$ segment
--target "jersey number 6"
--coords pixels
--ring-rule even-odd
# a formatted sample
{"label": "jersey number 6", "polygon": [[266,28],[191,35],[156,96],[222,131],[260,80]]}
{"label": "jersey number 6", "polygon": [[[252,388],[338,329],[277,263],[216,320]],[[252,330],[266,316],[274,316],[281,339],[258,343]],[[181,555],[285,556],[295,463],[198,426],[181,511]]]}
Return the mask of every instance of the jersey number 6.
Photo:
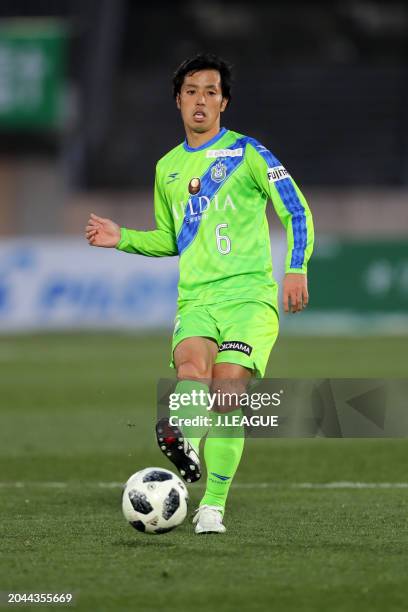
{"label": "jersey number 6", "polygon": [[217,248],[220,253],[224,255],[229,253],[231,250],[231,242],[229,237],[220,233],[223,228],[228,228],[228,224],[224,223],[217,225],[215,229],[216,238],[217,244]]}

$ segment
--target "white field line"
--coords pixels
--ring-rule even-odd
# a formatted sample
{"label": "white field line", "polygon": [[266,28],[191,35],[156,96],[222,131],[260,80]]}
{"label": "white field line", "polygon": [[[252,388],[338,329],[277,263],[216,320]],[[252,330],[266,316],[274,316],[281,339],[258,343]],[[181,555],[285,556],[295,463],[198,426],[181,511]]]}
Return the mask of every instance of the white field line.
{"label": "white field line", "polygon": [[[272,482],[256,483],[236,483],[231,486],[237,489],[303,489],[408,489],[408,482],[364,482],[338,481],[340,482],[318,483],[307,482],[299,483]],[[22,489],[28,487],[32,487],[50,489],[55,489],[75,487],[84,487],[91,488],[112,489],[123,488],[124,482],[98,482],[94,481],[90,482],[58,482],[36,481],[26,482],[16,481],[14,482],[0,482],[0,488],[11,488]],[[198,484],[198,487],[205,485]]]}

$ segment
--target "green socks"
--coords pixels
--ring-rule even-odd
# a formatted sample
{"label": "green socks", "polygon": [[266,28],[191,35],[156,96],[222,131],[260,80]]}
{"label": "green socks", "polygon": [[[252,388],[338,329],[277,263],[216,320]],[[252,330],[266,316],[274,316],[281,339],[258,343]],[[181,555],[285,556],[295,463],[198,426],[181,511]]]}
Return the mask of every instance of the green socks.
{"label": "green socks", "polygon": [[[177,383],[175,390],[175,394],[179,394],[180,407],[171,413],[179,418],[188,419],[193,419],[196,417],[202,417],[202,420],[208,419],[211,414],[207,409],[209,388],[207,384],[192,380],[182,380]],[[184,436],[195,450],[198,456],[200,441],[208,431],[208,426],[204,424],[184,425],[179,426]],[[190,401],[187,399],[190,395]]]}
{"label": "green socks", "polygon": [[[199,455],[200,440],[208,433],[204,448],[204,455],[207,471],[207,484],[205,494],[199,505],[210,505],[224,508],[231,483],[239,464],[242,455],[244,444],[244,428],[240,425],[231,426],[232,417],[237,416],[242,417],[242,411],[238,409],[225,414],[218,413],[207,410],[209,388],[206,384],[192,380],[183,380],[178,382],[174,392],[178,398],[179,408],[170,413],[182,419],[195,419],[194,424],[181,424],[180,428],[184,436]],[[211,418],[213,424],[207,426]]]}
{"label": "green socks", "polygon": [[[199,505],[206,505],[219,506],[224,508],[231,483],[239,464],[242,455],[244,444],[244,429],[241,425],[233,426],[224,426],[213,424],[210,429],[204,447],[204,455],[207,471],[207,486],[204,496]],[[238,409],[226,414],[212,413],[213,421],[225,423],[230,421],[233,416],[242,416],[242,411]]]}

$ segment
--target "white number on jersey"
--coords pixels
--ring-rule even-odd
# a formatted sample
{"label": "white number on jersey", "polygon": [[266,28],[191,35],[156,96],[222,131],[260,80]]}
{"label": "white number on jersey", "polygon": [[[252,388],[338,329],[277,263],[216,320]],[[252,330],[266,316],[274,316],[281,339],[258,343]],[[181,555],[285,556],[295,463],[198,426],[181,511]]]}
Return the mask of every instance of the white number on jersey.
{"label": "white number on jersey", "polygon": [[231,250],[231,242],[228,236],[221,234],[220,230],[224,228],[228,228],[228,224],[224,223],[217,225],[215,229],[216,238],[217,244],[217,248],[220,253],[224,255],[229,253]]}

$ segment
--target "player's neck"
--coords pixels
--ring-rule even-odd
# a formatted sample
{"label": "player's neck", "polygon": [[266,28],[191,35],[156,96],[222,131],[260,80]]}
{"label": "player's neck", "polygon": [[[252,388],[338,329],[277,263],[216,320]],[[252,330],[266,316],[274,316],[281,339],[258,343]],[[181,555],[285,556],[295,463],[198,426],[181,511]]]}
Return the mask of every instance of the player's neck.
{"label": "player's neck", "polygon": [[197,148],[208,142],[218,134],[220,130],[220,125],[216,124],[214,127],[205,132],[199,133],[195,132],[186,126],[185,128],[186,132],[186,138],[188,146],[192,148]]}

